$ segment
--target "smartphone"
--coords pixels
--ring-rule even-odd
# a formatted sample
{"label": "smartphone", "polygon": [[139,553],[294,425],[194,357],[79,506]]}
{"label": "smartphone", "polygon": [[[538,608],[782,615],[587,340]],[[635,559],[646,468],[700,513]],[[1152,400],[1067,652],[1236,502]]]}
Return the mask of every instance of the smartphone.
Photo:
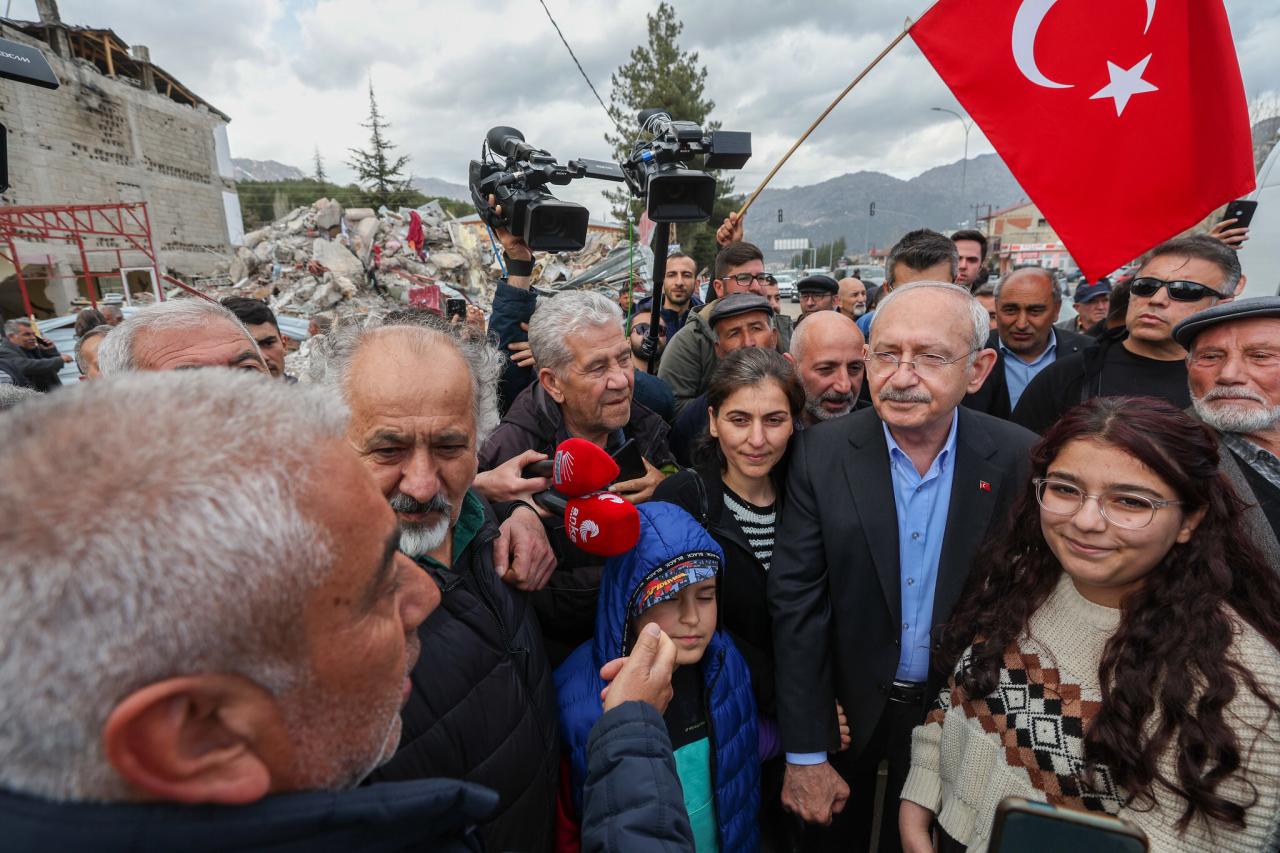
{"label": "smartphone", "polygon": [[1061,808],[1046,803],[1029,801],[1019,797],[1006,797],[998,806],[989,850],[993,853],[1077,853],[1082,850],[1091,853],[1146,853],[1149,848],[1147,838],[1141,829],[1130,822],[1104,814]]}
{"label": "smartphone", "polygon": [[1237,220],[1231,228],[1238,228],[1249,227],[1252,218],[1257,208],[1257,201],[1241,199],[1230,202],[1225,209],[1223,220],[1233,219]]}
{"label": "smartphone", "polygon": [[646,473],[643,457],[637,445],[633,439],[628,439],[612,456],[615,462],[619,465],[620,473],[614,482],[625,482],[643,477]]}
{"label": "smartphone", "polygon": [[446,319],[456,317],[465,322],[467,315],[467,303],[465,299],[459,298],[450,298],[446,300]]}

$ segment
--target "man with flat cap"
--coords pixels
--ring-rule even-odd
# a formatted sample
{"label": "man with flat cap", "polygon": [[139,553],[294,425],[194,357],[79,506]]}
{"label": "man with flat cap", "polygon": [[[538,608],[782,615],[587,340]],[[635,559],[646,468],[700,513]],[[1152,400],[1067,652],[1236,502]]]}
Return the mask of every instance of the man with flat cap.
{"label": "man with flat cap", "polygon": [[1219,434],[1220,443],[1220,468],[1250,507],[1245,514],[1256,543],[1274,568],[1280,571],[1280,437],[1280,297],[1260,297],[1227,302],[1192,315],[1174,327],[1174,339],[1188,351],[1187,362],[1190,393],[1196,414]]}
{"label": "man with flat cap", "polygon": [[[1076,315],[1055,325],[1057,329],[1082,335],[1090,334],[1097,338],[1105,328],[1105,323],[1110,303],[1111,283],[1109,278],[1103,277],[1092,284],[1082,278],[1077,286],[1073,296],[1073,305]],[[1096,326],[1098,331],[1090,333]]]}
{"label": "man with flat cap", "polygon": [[[776,349],[777,341],[774,312],[766,297],[757,294],[740,292],[730,294],[714,302],[709,311],[708,322],[713,337],[715,357],[717,361],[731,352],[752,346]],[[705,391],[681,411],[677,417],[670,436],[670,446],[678,461],[684,465],[693,465],[692,454],[698,439],[708,422],[707,397]]]}
{"label": "man with flat cap", "polygon": [[797,321],[803,320],[808,315],[817,311],[832,310],[836,307],[835,303],[836,297],[839,292],[839,285],[835,279],[830,276],[818,274],[806,277],[800,280],[796,285],[801,307],[801,314]]}

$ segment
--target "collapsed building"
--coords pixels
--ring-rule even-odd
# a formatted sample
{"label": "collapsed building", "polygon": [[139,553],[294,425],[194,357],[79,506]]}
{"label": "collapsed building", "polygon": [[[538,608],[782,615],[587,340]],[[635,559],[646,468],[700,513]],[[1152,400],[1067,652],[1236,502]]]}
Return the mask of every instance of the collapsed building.
{"label": "collapsed building", "polygon": [[83,253],[67,238],[16,241],[16,253],[0,263],[0,314],[10,317],[27,312],[16,281],[14,260],[22,266],[32,312],[39,318],[66,313],[80,299],[110,294],[157,293],[166,271],[190,278],[213,274],[243,240],[243,228],[227,134],[229,118],[151,61],[147,46],[130,46],[113,31],[63,24],[55,0],[36,0],[38,22],[0,19],[0,37],[37,48],[46,56],[62,87],[52,91],[5,81],[0,84],[0,122],[7,127],[10,186],[0,199],[6,206],[60,206],[147,205],[146,235],[155,249],[149,254],[136,248],[137,240],[99,228],[87,232],[84,241],[92,253]]}

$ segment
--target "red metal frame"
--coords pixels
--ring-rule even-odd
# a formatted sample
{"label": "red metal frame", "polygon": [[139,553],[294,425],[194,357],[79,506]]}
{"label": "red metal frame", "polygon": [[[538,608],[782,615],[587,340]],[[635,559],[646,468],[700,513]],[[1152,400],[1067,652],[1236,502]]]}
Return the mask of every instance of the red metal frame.
{"label": "red metal frame", "polygon": [[[124,265],[122,252],[135,251],[144,255],[153,271],[160,299],[164,299],[161,282],[166,281],[203,298],[210,298],[179,281],[161,273],[153,243],[148,210],[145,202],[90,205],[0,206],[0,257],[13,264],[28,317],[34,317],[16,241],[39,242],[62,240],[74,244],[78,250],[91,304],[97,308],[99,290],[97,278],[119,275]],[[115,254],[115,271],[95,272],[90,268],[89,255],[95,253]],[[85,247],[85,237],[113,240],[118,244],[113,247]]]}

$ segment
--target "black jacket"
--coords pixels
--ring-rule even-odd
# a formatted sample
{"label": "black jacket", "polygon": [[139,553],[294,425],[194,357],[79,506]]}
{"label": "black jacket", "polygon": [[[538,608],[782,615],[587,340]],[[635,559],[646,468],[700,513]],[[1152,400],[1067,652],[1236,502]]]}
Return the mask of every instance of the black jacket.
{"label": "black jacket", "polygon": [[1068,357],[1061,358],[1037,375],[1027,387],[1010,417],[1012,421],[1042,435],[1069,409],[1101,393],[1103,370],[1110,347],[1120,346],[1127,335],[1127,330],[1122,328],[1096,340],[1085,337],[1086,344],[1080,352]]}
{"label": "black jacket", "polygon": [[256,850],[277,853],[345,853],[349,851],[432,851],[450,853],[485,849],[473,827],[493,811],[497,797],[485,788],[447,779],[427,779],[339,792],[311,792],[275,795],[242,807],[221,805],[58,803],[0,791],[1,848],[15,851],[120,853],[245,851]]}
{"label": "black jacket", "polygon": [[[997,361],[983,385],[975,392],[965,397],[961,403],[968,407],[1006,420],[1010,419],[1012,409],[1004,364],[1006,355],[999,345],[998,332],[993,331],[984,346],[997,351]],[[1087,347],[1095,345],[1096,341],[1083,335],[1054,327],[1053,333],[1056,340],[1056,346],[1053,363],[1081,351]]]}
{"label": "black jacket", "polygon": [[[313,792],[277,795],[246,806],[68,803],[53,802],[0,791],[0,827],[4,827],[0,849],[49,853],[150,853],[155,850],[194,853],[261,850],[276,853],[346,853],[353,851],[440,853],[505,849],[484,845],[473,828],[493,811],[497,795],[479,786],[448,779],[425,779],[420,781],[382,784],[345,792]],[[596,723],[588,740],[588,774],[583,794],[582,851],[586,852],[693,853],[693,840],[665,721],[654,708],[639,702],[628,702],[604,714]]]}
{"label": "black jacket", "polygon": [[43,393],[62,385],[58,375],[64,365],[61,355],[55,345],[29,350],[22,349],[5,337],[0,337],[0,369],[12,376],[15,384],[22,387],[31,387]]}
{"label": "black jacket", "polygon": [[[898,531],[888,449],[882,424],[875,410],[865,410],[811,427],[795,438],[789,461],[787,503],[781,517],[767,588],[773,623],[779,720],[785,752],[811,753],[833,751],[838,744],[834,702],[838,697],[849,718],[855,756],[862,752],[883,713],[899,661],[901,606]],[[948,619],[968,578],[970,564],[985,534],[1004,517],[1012,500],[1026,485],[1033,434],[1013,424],[960,407],[949,510],[938,570],[931,624],[935,650],[938,627]],[[946,676],[932,665],[924,696],[935,697]]]}
{"label": "black jacket", "polygon": [[[579,645],[594,636],[597,598],[603,561],[572,547],[564,531],[563,518],[544,519],[546,532],[557,557],[557,568],[546,588],[534,594],[533,599],[552,665],[557,666]],[[553,456],[558,443],[569,437],[558,404],[545,393],[540,384],[534,383],[519,394],[494,432],[486,441],[479,454],[479,471],[490,470],[530,448]],[[668,426],[662,419],[633,399],[630,422],[620,431],[627,438],[634,439],[642,456],[657,468],[674,465],[675,461],[667,444]]]}
{"label": "black jacket", "polygon": [[[719,622],[730,634],[750,670],[757,706],[761,712],[771,717],[776,715],[773,639],[766,593],[767,572],[755,555],[736,519],[724,505],[724,485],[717,466],[709,465],[694,469],[686,469],[668,478],[655,491],[654,500],[670,502],[682,508],[699,520],[724,551],[725,563],[718,588]],[[777,507],[781,510],[784,494],[780,481],[777,490]]]}
{"label": "black jacket", "polygon": [[498,792],[501,801],[481,830],[489,850],[547,851],[552,844],[559,762],[558,713],[553,684],[536,617],[526,594],[504,583],[495,573],[491,547],[499,532],[496,519],[486,505],[483,526],[447,571],[424,563],[442,591],[442,603],[418,629],[423,651],[411,677],[413,690],[402,715],[402,739],[394,757],[370,776],[370,782],[387,782],[443,776],[477,783]]}

